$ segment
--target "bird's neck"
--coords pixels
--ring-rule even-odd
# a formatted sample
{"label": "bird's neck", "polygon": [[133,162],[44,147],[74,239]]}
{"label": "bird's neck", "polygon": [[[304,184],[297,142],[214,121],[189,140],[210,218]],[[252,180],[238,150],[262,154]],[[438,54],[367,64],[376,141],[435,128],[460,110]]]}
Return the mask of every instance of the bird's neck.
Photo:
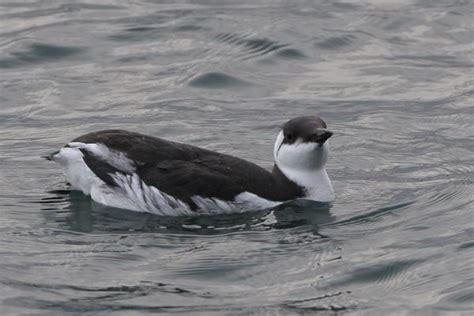
{"label": "bird's neck", "polygon": [[321,202],[332,202],[335,198],[334,190],[325,168],[313,169],[314,170],[298,169],[282,168],[275,164],[273,173],[280,173],[292,182],[301,187],[304,193],[304,198]]}

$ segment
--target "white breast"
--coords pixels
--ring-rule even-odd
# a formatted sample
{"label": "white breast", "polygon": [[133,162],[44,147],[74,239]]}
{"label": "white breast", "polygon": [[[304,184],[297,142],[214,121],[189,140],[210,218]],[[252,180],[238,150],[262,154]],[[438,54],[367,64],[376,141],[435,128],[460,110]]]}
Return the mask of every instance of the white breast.
{"label": "white breast", "polygon": [[322,146],[315,143],[308,143],[298,140],[292,144],[287,144],[283,143],[283,134],[281,131],[276,140],[274,150],[274,156],[275,162],[285,176],[303,188],[305,192],[305,198],[321,202],[330,202],[334,201],[335,197],[334,189],[326,171],[325,166],[328,156],[328,150],[329,146],[327,140]]}

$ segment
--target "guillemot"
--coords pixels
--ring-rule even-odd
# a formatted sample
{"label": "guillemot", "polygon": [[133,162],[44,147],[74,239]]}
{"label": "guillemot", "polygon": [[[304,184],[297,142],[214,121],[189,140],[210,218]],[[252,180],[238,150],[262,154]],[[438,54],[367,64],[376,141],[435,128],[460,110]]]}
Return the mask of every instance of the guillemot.
{"label": "guillemot", "polygon": [[325,167],[328,156],[328,140],[333,134],[328,130],[325,122],[319,116],[305,116],[289,120],[278,134],[274,147],[274,166],[271,172],[255,164],[239,158],[190,145],[183,144],[124,130],[104,130],[83,135],[75,139],[59,150],[45,157],[60,164],[71,189],[81,191],[99,203],[115,207],[164,215],[190,215],[240,212],[276,206],[286,201],[301,198],[324,202],[332,202],[336,197]]}

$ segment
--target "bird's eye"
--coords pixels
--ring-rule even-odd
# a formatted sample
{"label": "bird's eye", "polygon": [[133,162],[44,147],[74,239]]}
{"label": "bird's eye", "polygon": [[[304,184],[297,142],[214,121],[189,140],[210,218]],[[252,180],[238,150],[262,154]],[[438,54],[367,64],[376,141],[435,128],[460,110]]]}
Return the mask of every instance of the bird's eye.
{"label": "bird's eye", "polygon": [[291,134],[286,134],[286,137],[285,137],[287,141],[292,141],[293,139],[293,135]]}

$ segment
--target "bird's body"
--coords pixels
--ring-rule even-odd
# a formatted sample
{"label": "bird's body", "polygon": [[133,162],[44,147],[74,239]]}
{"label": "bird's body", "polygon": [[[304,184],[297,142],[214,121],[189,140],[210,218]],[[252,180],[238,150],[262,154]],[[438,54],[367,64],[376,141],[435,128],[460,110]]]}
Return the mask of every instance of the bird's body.
{"label": "bird's body", "polygon": [[[335,199],[331,184],[324,168],[325,157],[317,157],[316,152],[321,151],[323,155],[327,155],[327,134],[321,143],[309,142],[294,145],[285,142],[282,131],[275,145],[276,164],[271,172],[243,159],[188,145],[123,130],[104,130],[83,135],[75,139],[63,148],[48,158],[62,165],[67,179],[73,188],[91,196],[96,202],[117,207],[166,215],[184,215],[225,213],[270,207],[295,198],[306,198],[328,202]],[[292,162],[291,147],[303,151],[299,158],[304,157],[308,145],[313,148],[317,159],[324,159],[322,166],[316,165],[305,171],[305,165],[312,159]],[[315,122],[320,123],[312,127],[314,138],[318,127],[325,132],[325,123],[317,117],[310,117]],[[288,168],[287,164],[304,164],[299,168]],[[279,165],[278,155],[284,157]]]}

